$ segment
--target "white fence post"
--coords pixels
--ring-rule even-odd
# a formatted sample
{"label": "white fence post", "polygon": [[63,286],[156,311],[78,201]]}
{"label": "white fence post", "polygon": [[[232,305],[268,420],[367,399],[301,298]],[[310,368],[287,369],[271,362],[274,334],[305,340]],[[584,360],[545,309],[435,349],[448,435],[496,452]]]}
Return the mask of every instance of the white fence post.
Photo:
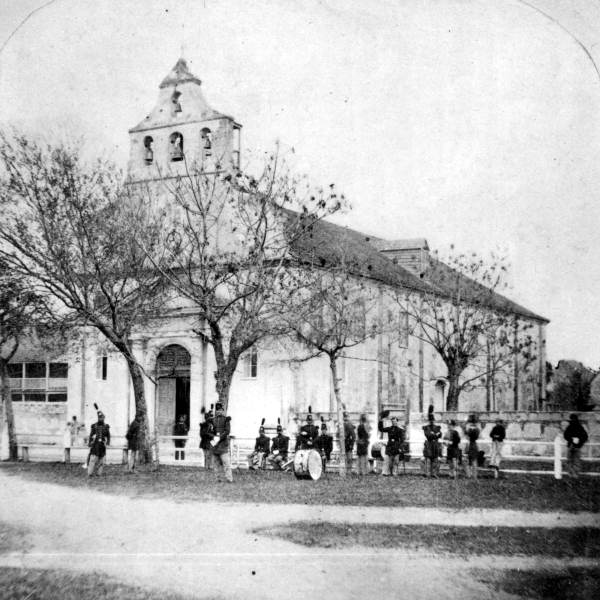
{"label": "white fence post", "polygon": [[554,475],[555,479],[562,479],[562,440],[560,435],[556,435],[554,442]]}

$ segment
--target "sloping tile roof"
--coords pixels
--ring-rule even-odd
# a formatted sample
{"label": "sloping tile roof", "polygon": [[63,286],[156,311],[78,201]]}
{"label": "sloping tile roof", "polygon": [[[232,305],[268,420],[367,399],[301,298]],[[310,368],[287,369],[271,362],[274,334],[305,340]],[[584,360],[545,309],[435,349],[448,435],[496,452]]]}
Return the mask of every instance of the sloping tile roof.
{"label": "sloping tile roof", "polygon": [[[422,278],[412,273],[384,255],[379,250],[387,246],[384,240],[368,236],[363,233],[323,220],[313,222],[309,233],[294,240],[292,249],[297,259],[307,262],[317,261],[322,266],[335,265],[345,260],[357,274],[373,279],[394,287],[402,287],[411,290],[438,294],[443,297],[451,297],[453,290],[450,282],[460,277],[466,300],[481,301],[484,286],[457,272],[447,265],[435,259],[430,259],[431,267],[424,273]],[[491,309],[519,315],[534,320],[547,323],[547,319],[514,302],[501,294],[495,292],[486,297],[486,302]],[[407,240],[407,244],[426,241],[422,238],[415,240]],[[298,218],[297,213],[289,212],[290,218]]]}

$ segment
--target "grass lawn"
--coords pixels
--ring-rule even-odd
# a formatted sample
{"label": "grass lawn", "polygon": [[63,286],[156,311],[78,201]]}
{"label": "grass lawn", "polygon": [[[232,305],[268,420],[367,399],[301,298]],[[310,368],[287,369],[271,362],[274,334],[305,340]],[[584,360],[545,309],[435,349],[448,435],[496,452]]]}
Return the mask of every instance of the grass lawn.
{"label": "grass lawn", "polygon": [[[132,600],[192,600],[192,596],[187,596],[165,592],[155,592],[135,586],[126,585],[95,572],[82,574],[77,574],[64,570],[52,570],[0,567],[0,591],[2,600],[104,600],[108,598]],[[205,596],[202,600],[216,600],[216,597]],[[194,599],[199,598],[195,594]]]}
{"label": "grass lawn", "polygon": [[477,481],[462,479],[456,481],[448,478],[427,479],[415,473],[392,478],[370,475],[360,478],[353,475],[342,481],[337,474],[329,473],[318,481],[298,480],[290,473],[268,471],[264,472],[234,471],[234,484],[218,482],[215,474],[195,468],[161,466],[159,471],[152,471],[144,466],[135,474],[128,474],[122,466],[109,465],[102,477],[90,479],[79,465],[66,466],[61,463],[13,463],[3,462],[0,466],[3,474],[74,487],[90,487],[109,493],[126,495],[132,497],[166,497],[175,501],[200,501],[282,503],[375,506],[413,506],[451,508],[495,508],[546,511],[560,510],[600,512],[600,478],[588,478],[555,480],[549,476],[510,474],[496,481],[488,473]]}
{"label": "grass lawn", "polygon": [[566,568],[558,571],[550,570],[529,571],[515,570],[500,570],[496,571],[472,570],[473,573],[478,580],[486,584],[497,593],[501,591],[534,600],[590,600],[594,598],[600,598],[600,568]]}
{"label": "grass lawn", "polygon": [[277,537],[309,547],[316,546],[326,548],[344,548],[359,545],[372,548],[388,548],[425,551],[437,554],[470,555],[537,555],[562,558],[587,557],[591,558],[600,557],[600,529],[578,528],[561,530],[557,529],[513,527],[464,527],[433,525],[374,525],[324,522],[298,521],[283,525],[255,529],[252,533]]}

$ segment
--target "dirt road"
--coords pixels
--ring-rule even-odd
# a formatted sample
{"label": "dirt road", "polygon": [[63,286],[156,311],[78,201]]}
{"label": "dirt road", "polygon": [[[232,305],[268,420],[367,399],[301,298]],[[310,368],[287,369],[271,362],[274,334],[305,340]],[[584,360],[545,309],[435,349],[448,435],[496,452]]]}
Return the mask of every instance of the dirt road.
{"label": "dirt road", "polygon": [[[600,520],[596,514],[532,513],[481,510],[457,511],[414,509],[199,503],[177,503],[164,499],[132,499],[100,493],[94,490],[93,480],[87,490],[33,482],[0,473],[0,520],[27,528],[29,549],[23,552],[0,555],[1,565],[102,571],[129,583],[185,593],[195,598],[262,599],[325,595],[331,600],[375,598],[490,597],[490,589],[465,575],[467,567],[513,568],[566,565],[564,560],[499,557],[483,557],[465,560],[411,552],[355,548],[343,551],[305,548],[285,541],[250,534],[252,528],[296,520],[384,523],[438,523],[450,525],[518,525],[547,527],[600,526]],[[569,564],[593,564],[583,559]],[[505,593],[496,598],[510,598]]]}

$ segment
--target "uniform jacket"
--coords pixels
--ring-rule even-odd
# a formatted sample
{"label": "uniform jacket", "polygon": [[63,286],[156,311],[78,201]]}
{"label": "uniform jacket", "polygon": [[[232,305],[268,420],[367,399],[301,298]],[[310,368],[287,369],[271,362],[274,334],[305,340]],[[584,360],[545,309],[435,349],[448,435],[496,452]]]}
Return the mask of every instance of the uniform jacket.
{"label": "uniform jacket", "polygon": [[367,455],[368,451],[369,439],[369,433],[364,423],[359,423],[357,430],[357,455],[362,456]]}
{"label": "uniform jacket", "polygon": [[310,449],[314,447],[314,443],[319,434],[319,428],[312,424],[306,424],[301,427],[299,434],[296,440],[296,449]]}
{"label": "uniform jacket", "polygon": [[105,456],[106,452],[106,445],[110,445],[110,428],[108,424],[99,422],[92,424],[89,439],[89,445],[91,453],[99,457]]}
{"label": "uniform jacket", "polygon": [[139,422],[135,419],[130,423],[126,436],[128,443],[128,448],[133,451],[136,451],[138,448],[139,426]]}
{"label": "uniform jacket", "polygon": [[230,418],[225,416],[224,414],[221,415],[217,414],[213,419],[214,436],[219,438],[217,445],[212,447],[213,453],[218,455],[229,452]]}
{"label": "uniform jacket", "polygon": [[[182,422],[177,422],[173,428],[173,436],[187,436],[189,429],[186,423]],[[174,441],[176,447],[185,447],[187,440],[178,439]]]}
{"label": "uniform jacket", "polygon": [[271,453],[278,451],[283,458],[287,457],[289,449],[289,442],[290,438],[282,434],[278,434],[277,436],[272,439]]}
{"label": "uniform jacket", "polygon": [[493,441],[503,442],[506,436],[506,429],[501,425],[497,424],[491,429],[490,436]]}
{"label": "uniform jacket", "polygon": [[[568,447],[576,448],[580,448],[586,443],[588,439],[588,435],[586,431],[579,421],[575,423],[571,422],[567,427],[564,433],[564,437],[568,444]],[[577,443],[572,442],[574,438],[578,439]]]}
{"label": "uniform jacket", "polygon": [[257,452],[262,452],[268,455],[269,451],[270,439],[265,435],[263,434],[256,438],[254,450]]}
{"label": "uniform jacket", "polygon": [[378,424],[378,430],[383,433],[387,433],[388,439],[386,447],[386,455],[391,456],[400,455],[405,437],[404,430],[396,425],[388,427],[383,427],[383,421],[380,420]]}
{"label": "uniform jacket", "polygon": [[210,441],[213,439],[213,428],[212,419],[208,419],[210,420],[206,420],[200,424],[200,448],[204,450],[209,450],[211,447]]}
{"label": "uniform jacket", "polygon": [[333,449],[333,437],[327,433],[323,433],[317,437],[315,441],[315,446],[321,453],[329,461],[331,457],[331,453]]}
{"label": "uniform jacket", "polygon": [[345,449],[345,452],[353,452],[354,445],[356,438],[355,427],[349,422],[345,421],[344,424]]}

